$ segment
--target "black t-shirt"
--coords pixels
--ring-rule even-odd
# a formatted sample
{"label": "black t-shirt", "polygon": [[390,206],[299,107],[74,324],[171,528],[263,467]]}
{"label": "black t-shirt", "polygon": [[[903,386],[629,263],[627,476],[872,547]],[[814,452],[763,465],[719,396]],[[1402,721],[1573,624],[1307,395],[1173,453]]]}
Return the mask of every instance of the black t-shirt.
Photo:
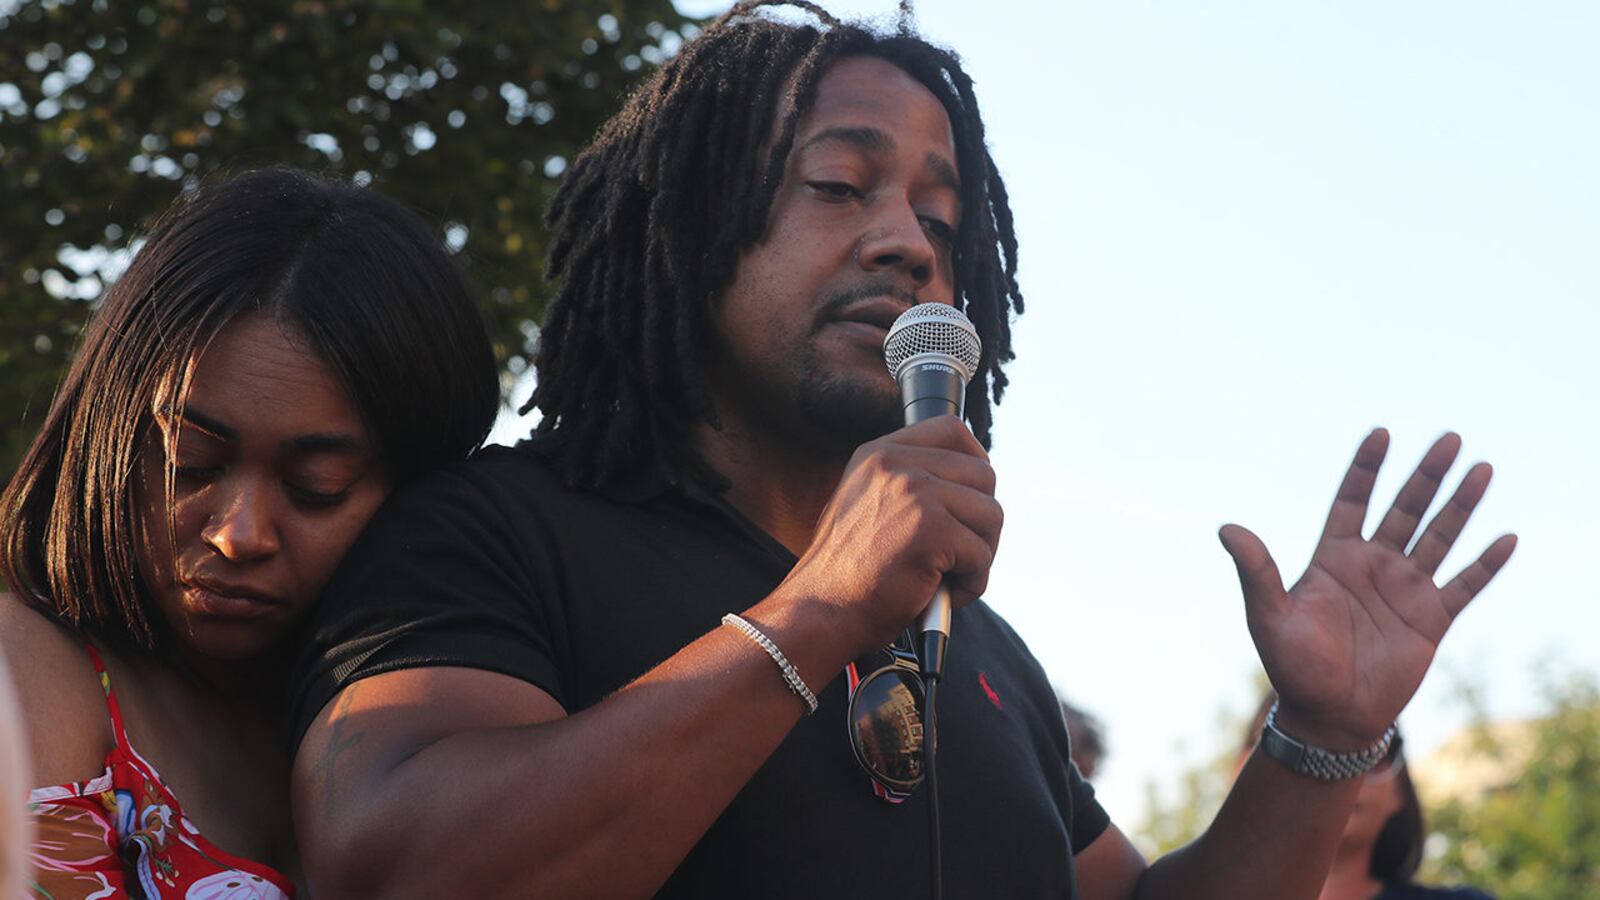
{"label": "black t-shirt", "polygon": [[[466,666],[508,674],[544,689],[571,714],[598,702],[774,589],[796,561],[784,547],[698,482],[641,476],[599,492],[566,489],[542,457],[525,447],[492,449],[396,493],[353,547],[325,594],[297,674],[295,739],[342,687],[369,675],[418,666]],[[1106,830],[1108,818],[1070,762],[1060,707],[1038,663],[1009,626],[981,601],[956,611],[939,704],[939,778],[945,890],[950,897],[1073,897],[1072,856]],[[708,831],[658,895],[662,897],[889,897],[927,894],[927,812],[922,788],[898,806],[877,798],[856,762],[847,739],[843,677],[819,689],[819,711],[801,721]]]}

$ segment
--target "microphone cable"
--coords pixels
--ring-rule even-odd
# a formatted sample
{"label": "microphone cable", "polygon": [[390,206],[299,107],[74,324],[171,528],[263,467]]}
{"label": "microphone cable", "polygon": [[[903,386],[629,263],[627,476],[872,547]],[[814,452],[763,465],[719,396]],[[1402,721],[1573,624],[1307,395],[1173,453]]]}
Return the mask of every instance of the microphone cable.
{"label": "microphone cable", "polygon": [[941,673],[923,672],[924,711],[922,716],[923,728],[922,756],[925,786],[927,790],[928,810],[930,872],[931,900],[942,900],[942,845],[940,825],[940,810],[936,763],[936,715],[935,696]]}

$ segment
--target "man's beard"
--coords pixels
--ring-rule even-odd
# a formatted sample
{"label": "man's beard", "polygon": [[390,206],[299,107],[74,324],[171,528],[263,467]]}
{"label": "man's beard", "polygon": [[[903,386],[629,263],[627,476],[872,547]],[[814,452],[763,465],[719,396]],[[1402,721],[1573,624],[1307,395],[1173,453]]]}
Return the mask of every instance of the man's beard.
{"label": "man's beard", "polygon": [[867,384],[829,371],[808,354],[795,368],[796,405],[801,418],[814,440],[832,446],[853,448],[903,427],[904,421],[897,390],[890,384]]}
{"label": "man's beard", "polygon": [[760,441],[776,441],[790,450],[827,458],[846,459],[859,446],[904,426],[898,388],[885,368],[854,365],[841,370],[839,361],[829,361],[813,340],[809,339],[767,352],[765,360],[738,357],[721,348],[710,368],[713,381],[722,385],[719,404],[724,426],[732,425]]}

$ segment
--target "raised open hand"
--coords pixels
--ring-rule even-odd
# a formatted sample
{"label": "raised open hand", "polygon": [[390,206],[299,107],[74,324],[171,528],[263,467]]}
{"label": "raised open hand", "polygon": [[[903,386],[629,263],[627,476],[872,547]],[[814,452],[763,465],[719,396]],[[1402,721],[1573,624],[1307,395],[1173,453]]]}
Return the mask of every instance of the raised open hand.
{"label": "raised open hand", "polygon": [[1352,751],[1371,745],[1398,715],[1418,688],[1438,645],[1455,617],[1504,565],[1516,545],[1515,534],[1496,539],[1473,563],[1440,587],[1434,575],[1486,490],[1493,470],[1486,462],[1471,467],[1450,499],[1413,544],[1412,538],[1460,449],[1460,437],[1450,432],[1434,442],[1369,540],[1361,535],[1369,500],[1388,447],[1388,432],[1378,428],[1364,439],[1342,483],[1306,573],[1286,592],[1276,565],[1260,539],[1239,525],[1225,525],[1219,536],[1237,565],[1246,603],[1247,623],[1266,670],[1281,699],[1279,722],[1295,736],[1331,750]]}

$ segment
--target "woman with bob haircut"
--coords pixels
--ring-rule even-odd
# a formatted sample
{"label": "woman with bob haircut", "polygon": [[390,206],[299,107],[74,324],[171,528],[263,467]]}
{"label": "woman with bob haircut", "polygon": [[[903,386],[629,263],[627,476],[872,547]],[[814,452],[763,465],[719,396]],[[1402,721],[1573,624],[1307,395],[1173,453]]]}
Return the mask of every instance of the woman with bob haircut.
{"label": "woman with bob haircut", "polygon": [[288,807],[288,765],[280,691],[296,633],[338,561],[392,487],[477,448],[499,410],[498,378],[482,319],[450,258],[421,218],[376,193],[281,167],[250,173],[185,196],[162,217],[91,321],[42,427],[0,498],[0,579],[14,594],[0,596],[0,654],[11,660],[33,777],[30,897],[275,898],[293,895],[297,865]]}
{"label": "woman with bob haircut", "polygon": [[[1422,805],[1409,774],[1402,748],[1403,740],[1397,732],[1387,756],[1364,776],[1357,802],[1347,822],[1319,900],[1493,900],[1489,895],[1469,887],[1442,888],[1420,885],[1413,881],[1422,859],[1426,834]],[[1262,701],[1241,748],[1239,766],[1253,751],[1277,696],[1271,690]]]}

